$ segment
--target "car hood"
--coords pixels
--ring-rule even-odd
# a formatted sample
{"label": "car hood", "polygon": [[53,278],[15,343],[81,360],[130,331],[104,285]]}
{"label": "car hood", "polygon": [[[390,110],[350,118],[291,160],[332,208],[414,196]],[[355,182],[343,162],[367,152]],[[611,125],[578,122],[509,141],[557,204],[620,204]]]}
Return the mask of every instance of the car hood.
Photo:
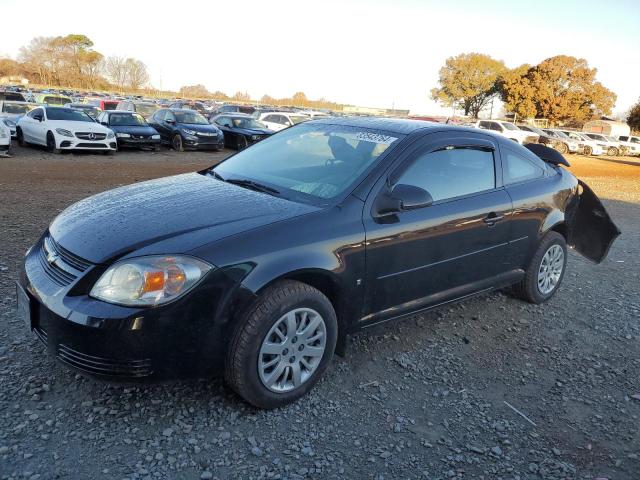
{"label": "car hood", "polygon": [[278,221],[284,220],[315,211],[318,207],[293,202],[231,184],[197,173],[190,173],[135,184],[108,191],[85,199],[67,208],[52,223],[49,229],[52,236],[60,245],[74,254],[94,263],[106,263],[117,257],[130,254],[170,253],[174,254],[185,253],[199,246]]}
{"label": "car hood", "polygon": [[243,134],[244,135],[269,135],[276,132],[270,129],[259,129],[239,128],[231,128],[230,131]]}
{"label": "car hood", "polygon": [[48,120],[47,123],[51,128],[63,128],[69,130],[73,132],[84,132],[103,133],[107,134],[112,130],[96,122],[79,122],[75,121],[53,120]]}
{"label": "car hood", "polygon": [[213,133],[218,133],[220,130],[216,127],[210,124],[191,124],[177,123],[178,128],[184,128],[198,132]]}
{"label": "car hood", "polygon": [[125,133],[137,135],[153,135],[158,133],[153,127],[149,126],[141,126],[109,126],[110,129],[117,133]]}

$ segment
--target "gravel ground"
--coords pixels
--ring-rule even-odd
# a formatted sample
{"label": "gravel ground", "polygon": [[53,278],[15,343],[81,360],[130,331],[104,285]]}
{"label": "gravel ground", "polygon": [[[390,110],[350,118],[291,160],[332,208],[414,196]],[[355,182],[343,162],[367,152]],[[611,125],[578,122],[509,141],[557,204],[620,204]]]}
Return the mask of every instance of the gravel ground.
{"label": "gravel ground", "polygon": [[528,305],[499,292],[363,332],[353,337],[346,358],[337,358],[313,393],[295,404],[277,411],[258,411],[244,404],[217,379],[144,386],[112,385],[81,377],[45,355],[44,349],[15,316],[14,282],[23,253],[59,211],[75,200],[115,186],[205,167],[227,153],[118,153],[114,158],[97,155],[51,155],[41,150],[16,148],[13,159],[0,159],[0,479],[66,479],[451,479],[640,479],[640,171],[640,162],[628,159],[570,157],[573,171],[596,189],[623,232],[604,264],[597,266],[572,253],[562,289],[546,306]]}

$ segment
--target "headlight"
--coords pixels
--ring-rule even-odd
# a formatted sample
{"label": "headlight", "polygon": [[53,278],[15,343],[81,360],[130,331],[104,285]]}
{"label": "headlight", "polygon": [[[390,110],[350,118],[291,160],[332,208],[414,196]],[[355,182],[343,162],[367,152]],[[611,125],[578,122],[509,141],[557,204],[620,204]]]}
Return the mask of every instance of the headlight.
{"label": "headlight", "polygon": [[131,136],[130,134],[126,133],[118,133],[115,135],[119,138],[130,138]]}
{"label": "headlight", "polygon": [[197,132],[193,130],[185,128],[183,128],[182,131],[186,134],[194,136],[198,133]]}
{"label": "headlight", "polygon": [[121,261],[108,268],[96,283],[90,292],[90,296],[111,303],[129,306],[153,306],[165,303],[180,297],[196,285],[199,280],[213,267],[200,260],[191,257],[181,256],[148,256]]}
{"label": "headlight", "polygon": [[110,131],[109,132],[107,135],[107,138],[110,139],[114,138],[115,136],[114,132]]}
{"label": "headlight", "polygon": [[155,140],[160,139],[160,135],[159,134],[155,134],[154,136],[153,134],[151,138]]}
{"label": "headlight", "polygon": [[56,132],[61,135],[67,137],[73,137],[73,133],[70,131],[66,129],[60,128],[56,128]]}
{"label": "headlight", "polygon": [[6,126],[10,128],[14,128],[16,127],[16,123],[13,121],[9,119],[5,119],[3,122]]}
{"label": "headlight", "polygon": [[259,136],[257,135],[252,135],[251,137],[251,141],[252,140],[254,141],[259,139]]}
{"label": "headlight", "polygon": [[0,129],[0,138],[7,138],[11,135],[3,129]]}

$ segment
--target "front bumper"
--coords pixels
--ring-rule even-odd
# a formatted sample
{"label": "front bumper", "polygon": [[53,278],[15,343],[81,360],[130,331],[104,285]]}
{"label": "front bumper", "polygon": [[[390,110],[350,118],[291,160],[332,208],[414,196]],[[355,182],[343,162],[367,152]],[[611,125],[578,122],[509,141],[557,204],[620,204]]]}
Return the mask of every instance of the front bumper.
{"label": "front bumper", "polygon": [[110,151],[116,150],[117,146],[116,139],[114,138],[96,141],[77,139],[66,137],[61,137],[57,143],[59,149],[64,150],[87,150]]}
{"label": "front bumper", "polygon": [[156,139],[148,138],[128,138],[118,137],[117,140],[118,147],[131,148],[154,148],[161,145],[161,141],[160,138]]}
{"label": "front bumper", "polygon": [[184,135],[183,138],[183,146],[185,149],[204,150],[220,150],[224,148],[224,137],[204,137],[200,136]]}
{"label": "front bumper", "polygon": [[[150,308],[131,308],[114,305],[91,298],[87,293],[106,267],[88,263],[54,243],[57,257],[53,264],[48,263],[43,246],[44,237],[27,253],[18,284],[28,297],[31,329],[46,346],[49,353],[68,366],[91,376],[113,380],[132,381],[180,378],[206,375],[220,371],[226,350],[226,336],[233,309],[231,302],[237,300],[235,293],[243,289],[241,285],[220,270],[213,270],[188,294],[169,304]],[[86,269],[73,279],[69,271],[80,272],[75,267]]]}

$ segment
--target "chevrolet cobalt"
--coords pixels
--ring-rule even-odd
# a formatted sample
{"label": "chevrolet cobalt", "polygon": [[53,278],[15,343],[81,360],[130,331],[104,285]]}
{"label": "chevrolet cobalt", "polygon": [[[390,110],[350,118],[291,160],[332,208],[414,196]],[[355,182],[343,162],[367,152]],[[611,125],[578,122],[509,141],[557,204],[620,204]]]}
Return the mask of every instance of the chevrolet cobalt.
{"label": "chevrolet cobalt", "polygon": [[542,304],[556,294],[564,277],[568,246],[595,262],[602,262],[619,231],[594,193],[564,168],[569,165],[559,153],[542,145],[523,146],[490,132],[418,121],[362,118],[332,118],[306,122],[272,136],[203,171],[149,181],[107,191],[74,204],[60,214],[27,253],[17,288],[18,312],[52,355],[77,370],[106,379],[141,380],[203,375],[223,371],[228,384],[248,402],[262,408],[274,408],[296,400],[313,387],[336,353],[345,351],[347,336],[354,331],[509,285],[525,301]]}

